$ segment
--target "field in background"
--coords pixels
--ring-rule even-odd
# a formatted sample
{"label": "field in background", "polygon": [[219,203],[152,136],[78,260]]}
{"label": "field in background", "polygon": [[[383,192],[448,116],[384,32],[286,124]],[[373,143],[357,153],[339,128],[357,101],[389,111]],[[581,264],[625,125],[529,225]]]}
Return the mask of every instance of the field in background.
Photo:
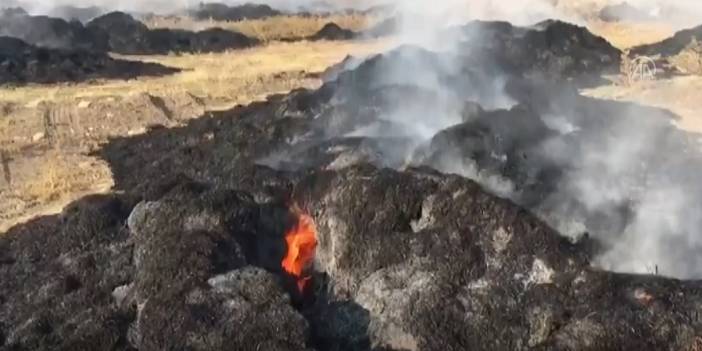
{"label": "field in background", "polygon": [[343,28],[358,31],[366,29],[374,23],[374,19],[360,14],[340,14],[325,16],[298,16],[284,15],[255,20],[246,20],[234,22],[207,20],[198,20],[188,17],[175,16],[161,17],[157,16],[143,21],[151,28],[161,28],[195,30],[201,30],[216,27],[240,32],[250,37],[258,38],[263,41],[269,41],[287,39],[299,39],[311,36],[321,29],[326,24],[332,22]]}
{"label": "field in background", "polygon": [[[109,167],[103,160],[89,154],[110,138],[144,133],[150,125],[176,126],[201,116],[209,110],[224,109],[262,99],[269,95],[303,87],[314,88],[321,84],[317,74],[349,55],[364,56],[384,50],[388,44],[384,41],[338,42],[319,41],[286,43],[274,42],[255,48],[214,54],[126,57],[127,59],[149,61],[183,69],[182,73],[158,78],[143,78],[127,81],[111,80],[77,84],[35,85],[14,88],[0,87],[0,214],[0,234],[15,224],[38,215],[60,211],[67,203],[87,194],[109,191],[113,183]],[[165,115],[158,101],[165,101],[178,116]]]}
{"label": "field in background", "polygon": [[289,43],[277,42],[258,47],[221,53],[154,56],[120,56],[120,58],[160,63],[167,66],[180,68],[184,71],[174,75],[156,78],[140,78],[128,81],[118,80],[76,84],[41,85],[13,88],[0,88],[4,102],[35,107],[40,101],[73,102],[83,99],[122,96],[143,92],[159,95],[186,91],[203,99],[214,108],[231,106],[262,98],[269,94],[281,92],[300,87],[312,87],[319,83],[318,79],[309,77],[309,73],[321,72],[331,65],[343,60],[347,54],[366,55],[378,52],[387,46],[386,41],[340,42],[323,41],[315,42],[302,41]]}
{"label": "field in background", "polygon": [[588,23],[588,28],[595,34],[604,37],[614,46],[622,50],[641,45],[659,42],[673,35],[676,32],[670,24],[653,22],[645,23],[619,22],[605,22],[598,20],[593,20]]}

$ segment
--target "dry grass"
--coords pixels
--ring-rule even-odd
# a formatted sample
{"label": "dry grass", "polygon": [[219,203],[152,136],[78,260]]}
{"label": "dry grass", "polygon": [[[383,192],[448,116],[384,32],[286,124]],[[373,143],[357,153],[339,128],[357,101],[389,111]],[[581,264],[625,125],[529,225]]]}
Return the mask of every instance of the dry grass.
{"label": "dry grass", "polygon": [[36,176],[21,184],[18,193],[25,201],[44,203],[50,201],[56,200],[68,194],[79,187],[79,176],[72,171],[75,165],[68,164],[59,151],[52,151],[47,156],[46,162],[42,163],[37,170]]}
{"label": "dry grass", "polygon": [[[154,96],[183,96],[178,94],[189,93],[202,99],[207,109],[221,109],[262,99],[268,95],[302,87],[314,88],[321,83],[307,74],[321,72],[347,55],[367,55],[386,50],[389,44],[385,41],[341,42],[302,42],[290,43],[272,42],[260,47],[223,53],[133,57],[126,58],[155,62],[183,69],[181,73],[165,77],[136,79],[131,81],[104,80],[88,83],[49,85],[33,85],[21,87],[0,87],[1,106],[14,106],[8,116],[0,116],[0,149],[9,150],[11,158],[12,184],[9,188],[0,173],[0,234],[11,226],[36,216],[59,212],[65,204],[86,194],[108,191],[113,183],[109,167],[105,162],[83,153],[86,148],[75,145],[75,138],[91,138],[84,140],[90,145],[98,145],[105,139],[95,139],[123,132],[127,136],[131,130],[144,130],[145,119],[138,117],[146,112],[123,104],[137,94],[147,93]],[[68,123],[48,123],[58,129],[48,132],[41,112],[43,108],[71,111],[84,102],[92,103],[105,109],[80,120],[80,129]],[[55,134],[57,141],[49,152],[43,151],[49,143],[48,137],[32,140],[36,133]],[[105,125],[118,127],[101,134]],[[71,129],[81,130],[74,137]],[[85,130],[91,130],[90,135],[84,134]]]}
{"label": "dry grass", "polygon": [[679,71],[685,74],[702,75],[702,43],[697,42],[694,37],[690,44],[686,48],[676,55],[668,59],[669,63]]}
{"label": "dry grass", "polygon": [[382,51],[388,45],[383,41],[345,42],[320,42],[271,43],[260,47],[223,53],[156,56],[131,56],[122,58],[155,62],[169,66],[181,68],[183,72],[170,76],[155,78],[141,78],[131,81],[111,80],[88,83],[53,85],[36,85],[12,88],[0,88],[0,94],[4,100],[23,106],[35,106],[42,101],[70,103],[83,99],[120,96],[145,92],[155,95],[166,95],[176,92],[188,92],[204,99],[208,106],[218,107],[245,103],[262,98],[269,94],[278,93],[301,87],[313,87],[319,84],[318,80],[307,78],[309,72],[321,72],[331,65],[340,61],[347,55],[366,55]]}
{"label": "dry grass", "polygon": [[610,23],[597,20],[593,20],[588,23],[588,27],[593,33],[606,39],[614,46],[622,50],[631,48],[640,45],[655,43],[663,40],[673,35],[675,31],[669,24],[648,22],[646,23],[620,22],[614,22]]}
{"label": "dry grass", "polygon": [[247,20],[232,22],[227,21],[197,20],[187,17],[155,17],[144,22],[151,28],[161,28],[199,30],[216,27],[240,32],[248,36],[257,38],[265,42],[284,39],[298,39],[310,36],[318,31],[327,23],[333,22],[344,28],[358,31],[366,28],[374,21],[370,17],[356,14],[343,14],[326,16],[313,16],[305,17],[284,15],[255,20]]}

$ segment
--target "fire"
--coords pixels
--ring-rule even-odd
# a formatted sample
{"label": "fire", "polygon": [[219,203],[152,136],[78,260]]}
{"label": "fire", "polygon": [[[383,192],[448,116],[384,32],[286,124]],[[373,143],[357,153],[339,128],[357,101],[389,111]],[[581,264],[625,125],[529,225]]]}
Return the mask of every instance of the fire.
{"label": "fire", "polygon": [[317,242],[315,225],[312,217],[295,210],[297,214],[297,223],[289,230],[285,234],[285,239],[287,246],[287,252],[281,263],[284,270],[296,278],[298,290],[303,293],[311,277],[304,275],[303,270],[311,263],[314,258]]}

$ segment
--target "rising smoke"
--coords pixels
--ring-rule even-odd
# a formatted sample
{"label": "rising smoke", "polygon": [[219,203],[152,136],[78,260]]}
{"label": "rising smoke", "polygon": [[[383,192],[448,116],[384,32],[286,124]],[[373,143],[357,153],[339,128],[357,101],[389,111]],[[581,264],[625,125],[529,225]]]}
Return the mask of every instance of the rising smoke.
{"label": "rising smoke", "polygon": [[[586,232],[598,238],[605,246],[604,253],[595,259],[595,264],[609,270],[637,273],[655,273],[683,278],[702,278],[702,257],[698,254],[702,248],[702,189],[695,178],[700,170],[698,157],[687,154],[660,154],[661,144],[676,143],[677,134],[669,134],[670,124],[656,113],[652,116],[641,115],[642,109],[632,109],[612,118],[606,127],[607,135],[586,135],[577,150],[559,144],[563,139],[543,140],[538,157],[568,169],[554,192],[533,211],[565,235],[576,238]],[[572,13],[564,12],[564,1],[475,1],[446,0],[433,2],[417,1],[399,1],[394,4],[401,19],[397,45],[412,44],[441,53],[445,57],[458,50],[460,40],[447,35],[447,29],[475,18],[499,19],[521,24],[531,24],[547,18],[562,18],[573,21]],[[405,98],[381,118],[403,126],[394,130],[414,140],[413,145],[418,148],[444,129],[462,122],[458,107],[465,99],[476,101],[488,110],[512,107],[513,102],[504,90],[504,76],[493,75],[490,93],[477,96],[468,91],[459,96],[437,79],[435,62],[423,65],[421,60],[399,59],[395,67],[383,70],[374,80],[386,84],[411,84],[434,92],[442,103],[429,107]],[[519,197],[509,179],[481,170],[469,159],[445,155],[433,167],[473,179],[497,194],[515,199]],[[542,117],[543,122],[562,136],[579,131],[581,123],[569,114]],[[650,6],[653,14],[675,5],[697,11],[701,5],[692,1],[658,2],[641,0],[640,6]],[[447,59],[441,61],[441,72],[458,71],[461,63]],[[351,134],[379,138],[379,130],[364,128]],[[684,151],[697,155],[702,149]],[[571,204],[586,211],[573,211]]]}
{"label": "rising smoke", "polygon": [[[540,156],[557,164],[572,165],[555,191],[535,212],[564,234],[575,237],[587,231],[604,241],[608,249],[595,261],[598,266],[618,271],[645,273],[657,272],[683,278],[702,278],[702,237],[699,232],[702,227],[702,198],[697,179],[700,169],[687,161],[695,158],[685,154],[658,155],[658,147],[661,142],[661,132],[666,126],[633,110],[615,119],[607,126],[608,134],[585,140],[582,148],[574,151],[554,140],[543,140]],[[559,18],[575,22],[583,22],[583,17],[568,10],[573,1],[553,0],[503,1],[477,0],[397,0],[392,3],[400,20],[397,45],[410,44],[447,54],[441,62],[443,72],[459,71],[459,57],[449,54],[459,50],[460,40],[447,34],[447,29],[477,18],[506,20],[516,24],[528,25],[547,18]],[[419,148],[442,130],[462,122],[459,106],[467,99],[476,101],[489,110],[511,108],[515,103],[504,90],[505,76],[492,75],[488,85],[475,92],[468,90],[459,97],[438,78],[436,64],[401,58],[396,66],[388,68],[375,78],[377,84],[411,84],[435,93],[442,104],[427,106],[420,101],[401,99],[383,118],[403,128],[393,130],[401,136],[412,139],[412,148]],[[19,4],[34,13],[48,13],[59,5],[92,6],[142,12],[175,12],[179,9],[195,6],[199,1],[188,0],[168,1],[110,0],[28,0]],[[434,166],[445,172],[457,173],[476,180],[499,195],[516,198],[515,186],[498,174],[484,173],[469,159],[445,158]],[[696,0],[629,0],[632,4],[643,7],[653,15],[684,14],[689,20],[702,22],[702,4]],[[563,135],[575,132],[581,127],[568,114],[553,116],[542,116],[543,122]],[[607,211],[611,222],[603,229],[594,226],[578,213],[571,212],[569,204],[574,202],[581,204],[590,212]],[[386,130],[367,126],[349,135],[376,137],[385,136]],[[293,8],[315,3],[311,1],[268,0],[274,6]],[[379,2],[343,2],[343,7],[369,7]],[[619,215],[612,203],[627,205],[633,212],[622,211]],[[410,158],[415,150],[406,151],[402,157]],[[640,167],[644,161],[652,166],[644,170]],[[680,23],[676,17],[661,17]],[[701,150],[687,150],[697,154]]]}

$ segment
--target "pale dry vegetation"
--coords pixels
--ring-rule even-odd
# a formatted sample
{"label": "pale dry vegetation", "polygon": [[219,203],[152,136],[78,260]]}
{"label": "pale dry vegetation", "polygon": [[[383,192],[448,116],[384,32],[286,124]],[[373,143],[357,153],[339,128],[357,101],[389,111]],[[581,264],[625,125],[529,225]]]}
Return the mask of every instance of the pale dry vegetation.
{"label": "pale dry vegetation", "polygon": [[676,55],[669,58],[668,60],[670,64],[683,74],[702,75],[702,44],[693,38],[690,44],[686,48]]}
{"label": "pale dry vegetation", "polygon": [[229,30],[233,30],[266,42],[285,39],[299,39],[311,36],[321,29],[325,24],[333,22],[343,28],[358,31],[365,29],[374,23],[374,19],[368,16],[357,14],[340,14],[324,16],[300,16],[284,15],[271,17],[263,19],[236,21],[196,20],[189,17],[154,17],[144,21],[148,27],[155,28],[163,28],[193,30],[202,30],[217,27]]}
{"label": "pale dry vegetation", "polygon": [[166,95],[176,92],[188,92],[203,99],[211,107],[215,108],[246,103],[257,99],[261,99],[270,94],[282,92],[301,87],[313,87],[319,84],[318,79],[308,77],[310,73],[317,73],[342,60],[347,55],[366,55],[378,52],[388,45],[383,41],[345,42],[304,42],[272,43],[259,47],[222,53],[155,56],[131,56],[122,58],[160,63],[165,65],[182,69],[181,73],[169,76],[156,78],[140,78],[129,81],[102,81],[91,83],[52,85],[37,85],[14,88],[0,88],[4,100],[21,105],[35,106],[42,101],[48,101],[68,103],[86,99],[133,94],[143,92],[155,95]]}
{"label": "pale dry vegetation", "polygon": [[[145,116],[153,112],[153,106],[141,105],[140,94],[182,100],[182,96],[194,96],[201,100],[207,110],[222,109],[263,99],[268,95],[303,87],[314,88],[321,84],[317,74],[349,55],[364,56],[382,51],[389,46],[386,41],[310,42],[302,41],[289,43],[273,42],[254,48],[221,53],[131,57],[126,59],[149,61],[183,69],[179,74],[155,78],[141,78],[129,81],[103,80],[73,84],[43,85],[32,85],[20,87],[0,87],[0,158],[9,161],[0,163],[0,234],[11,226],[36,216],[60,211],[67,203],[87,194],[109,191],[113,183],[109,165],[89,153],[110,137],[146,132]],[[5,180],[5,169],[9,170],[11,182]],[[45,110],[51,112],[51,119],[47,122]],[[134,100],[140,103],[130,105]]]}
{"label": "pale dry vegetation", "polygon": [[41,163],[36,171],[36,176],[21,184],[15,190],[18,196],[28,202],[45,202],[58,199],[76,189],[80,187],[79,175],[72,172],[74,165],[68,164],[59,150],[51,150],[47,155],[46,162]]}
{"label": "pale dry vegetation", "polygon": [[665,23],[659,23],[649,22],[645,23],[623,22],[605,22],[598,20],[593,20],[588,23],[588,27],[593,33],[606,39],[614,46],[622,50],[631,48],[641,45],[659,42],[673,35],[675,31],[673,27]]}

